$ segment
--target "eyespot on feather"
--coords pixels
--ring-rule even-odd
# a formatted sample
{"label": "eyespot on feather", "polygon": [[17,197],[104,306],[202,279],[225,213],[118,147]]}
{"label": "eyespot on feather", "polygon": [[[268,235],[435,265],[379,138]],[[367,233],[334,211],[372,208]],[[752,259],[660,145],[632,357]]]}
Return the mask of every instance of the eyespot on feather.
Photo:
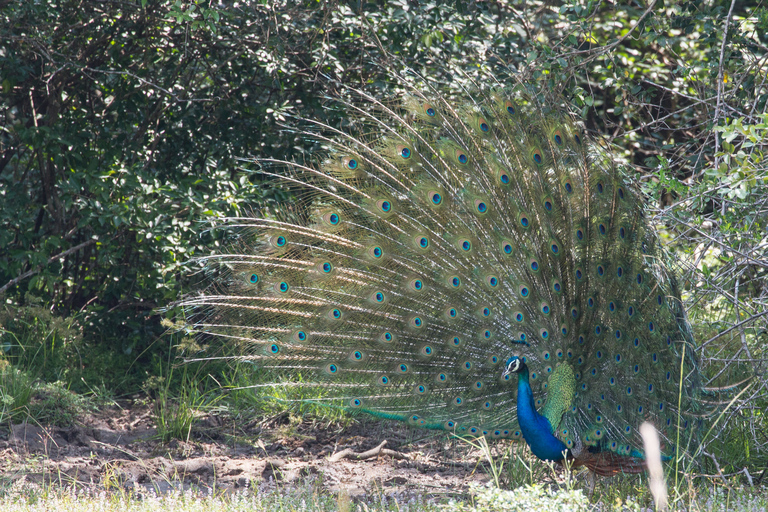
{"label": "eyespot on feather", "polygon": [[469,157],[467,151],[458,147],[454,152],[454,156],[455,160],[459,165],[464,166],[469,163]]}
{"label": "eyespot on feather", "polygon": [[305,343],[310,340],[309,332],[302,328],[298,328],[293,331],[289,336],[290,340],[296,342],[301,343]]}
{"label": "eyespot on feather", "polygon": [[428,117],[432,118],[436,118],[437,116],[437,111],[433,105],[425,101],[422,105],[422,110],[424,114]]}
{"label": "eyespot on feather", "polygon": [[483,116],[479,116],[475,118],[474,124],[477,131],[478,130],[480,134],[484,136],[489,134],[491,130],[489,122]]}
{"label": "eyespot on feather", "polygon": [[411,245],[419,251],[424,252],[428,251],[430,248],[430,241],[428,237],[423,234],[418,234],[412,238]]}
{"label": "eyespot on feather", "polygon": [[285,249],[288,244],[288,240],[286,234],[275,234],[269,238],[269,242],[272,247],[276,249]]}
{"label": "eyespot on feather", "polygon": [[446,345],[450,348],[455,349],[460,347],[463,346],[463,340],[461,337],[454,335],[450,336],[446,339]]}
{"label": "eyespot on feather", "polygon": [[372,245],[366,249],[366,256],[373,261],[381,261],[384,255],[384,251],[382,247],[378,245]]}
{"label": "eyespot on feather", "polygon": [[493,318],[493,312],[492,310],[489,306],[485,305],[478,308],[476,313],[478,318],[482,320],[488,320]]}
{"label": "eyespot on feather", "polygon": [[452,321],[456,320],[459,316],[459,314],[457,308],[453,306],[449,306],[444,309],[443,313],[443,317],[447,320]]}
{"label": "eyespot on feather", "polygon": [[313,269],[316,275],[319,275],[320,277],[324,277],[332,275],[334,271],[334,265],[329,261],[324,260],[320,260],[313,265]]}
{"label": "eyespot on feather", "polygon": [[433,345],[429,344],[425,344],[421,346],[419,350],[419,354],[423,357],[431,357],[435,355],[436,351],[435,347]]}
{"label": "eyespot on feather", "polygon": [[328,226],[335,227],[339,225],[341,221],[341,215],[337,212],[325,212],[321,217],[323,222]]}
{"label": "eyespot on feather", "polygon": [[420,315],[412,315],[408,320],[408,326],[414,329],[420,330],[424,327],[425,323],[425,318]]}
{"label": "eyespot on feather", "polygon": [[497,184],[503,187],[505,187],[509,185],[511,181],[511,177],[510,173],[506,169],[498,168],[495,172],[496,180]]}
{"label": "eyespot on feather", "polygon": [[328,363],[322,367],[322,371],[327,375],[331,375],[332,376],[337,374],[340,370],[339,366],[335,363]]}
{"label": "eyespot on feather", "polygon": [[489,208],[488,204],[485,200],[481,199],[476,199],[474,202],[474,206],[475,212],[481,215],[483,215],[487,213]]}
{"label": "eyespot on feather", "polygon": [[531,159],[535,165],[539,166],[545,164],[545,156],[543,152],[542,152],[540,148],[535,148],[531,150],[530,155]]}
{"label": "eyespot on feather", "polygon": [[376,290],[369,295],[369,301],[375,305],[385,305],[388,301],[388,294],[387,294],[381,290]]}
{"label": "eyespot on feather", "polygon": [[358,350],[354,350],[348,355],[348,359],[350,362],[357,363],[363,362],[366,358],[366,354],[362,351]]}
{"label": "eyespot on feather", "polygon": [[425,288],[424,281],[419,278],[413,278],[408,281],[408,287],[410,291],[416,292],[420,292],[424,290]]}
{"label": "eyespot on feather", "polygon": [[342,158],[342,162],[344,166],[350,170],[356,170],[359,166],[359,162],[357,158],[350,156],[346,156]]}
{"label": "eyespot on feather", "polygon": [[467,238],[460,238],[455,242],[458,248],[462,254],[466,253],[468,254],[472,252],[473,245],[471,240]]}
{"label": "eyespot on feather", "polygon": [[449,275],[446,279],[446,283],[449,287],[449,288],[454,290],[458,290],[462,288],[462,281],[460,277],[456,275]]}
{"label": "eyespot on feather", "polygon": [[493,274],[488,274],[490,275],[486,275],[484,280],[488,289],[491,290],[495,290],[499,287],[500,281],[497,275]]}
{"label": "eyespot on feather", "polygon": [[398,144],[396,147],[396,153],[404,160],[408,160],[412,158],[413,152],[412,148],[410,146],[402,144]]}
{"label": "eyespot on feather", "polygon": [[343,314],[342,310],[338,308],[331,308],[325,313],[325,317],[330,320],[334,321],[338,321],[342,319],[344,315]]}
{"label": "eyespot on feather", "polygon": [[438,190],[431,190],[427,192],[427,196],[430,204],[434,206],[439,206],[443,204],[443,194]]}
{"label": "eyespot on feather", "polygon": [[380,199],[376,201],[376,205],[379,212],[385,215],[389,215],[393,212],[394,208],[392,201],[388,199]]}

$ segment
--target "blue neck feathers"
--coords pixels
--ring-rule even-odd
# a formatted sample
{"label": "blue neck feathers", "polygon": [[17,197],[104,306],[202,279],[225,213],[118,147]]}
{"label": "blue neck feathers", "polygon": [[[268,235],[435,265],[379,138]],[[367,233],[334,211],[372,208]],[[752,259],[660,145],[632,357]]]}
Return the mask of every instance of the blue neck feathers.
{"label": "blue neck feathers", "polygon": [[546,460],[558,461],[564,458],[563,453],[566,449],[565,444],[552,434],[553,429],[548,419],[536,411],[532,390],[529,381],[529,370],[524,364],[518,373],[517,404],[517,416],[522,434],[534,455],[541,459]]}

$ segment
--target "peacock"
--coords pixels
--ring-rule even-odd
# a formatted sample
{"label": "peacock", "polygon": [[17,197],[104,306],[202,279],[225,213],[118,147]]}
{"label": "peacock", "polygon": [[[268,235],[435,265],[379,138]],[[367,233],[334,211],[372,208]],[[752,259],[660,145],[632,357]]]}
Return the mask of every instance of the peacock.
{"label": "peacock", "polygon": [[246,348],[243,356],[275,385],[302,389],[299,399],[457,435],[524,441],[539,459],[562,462],[566,458],[601,475],[642,472],[645,460],[637,427],[648,420],[659,430],[666,455],[693,442],[701,421],[701,379],[693,340],[669,257],[644,214],[643,198],[602,144],[590,139],[559,97],[531,84],[489,85],[443,94],[426,84],[407,85],[400,97],[386,100],[350,87],[335,103],[346,113],[341,128],[301,118],[302,134],[323,145],[322,155],[311,162],[262,160],[260,172],[292,193],[293,201],[262,208],[251,216],[227,219],[238,234],[232,250],[204,258],[217,275],[208,289],[183,301],[192,328],[201,335]]}

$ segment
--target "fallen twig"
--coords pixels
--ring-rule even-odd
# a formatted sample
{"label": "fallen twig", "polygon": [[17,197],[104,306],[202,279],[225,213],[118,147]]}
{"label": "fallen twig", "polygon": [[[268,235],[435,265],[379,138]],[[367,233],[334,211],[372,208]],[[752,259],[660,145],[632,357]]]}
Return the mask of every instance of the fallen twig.
{"label": "fallen twig", "polygon": [[388,455],[398,459],[406,459],[405,455],[399,452],[384,448],[388,441],[384,440],[376,447],[370,450],[360,453],[355,453],[351,447],[334,454],[329,458],[330,462],[337,462],[344,458],[351,458],[357,460],[364,460],[375,457],[379,455]]}

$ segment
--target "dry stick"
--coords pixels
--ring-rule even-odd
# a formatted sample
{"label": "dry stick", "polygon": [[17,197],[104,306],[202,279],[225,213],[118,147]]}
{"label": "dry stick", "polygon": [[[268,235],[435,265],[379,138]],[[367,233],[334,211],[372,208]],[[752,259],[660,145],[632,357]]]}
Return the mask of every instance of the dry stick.
{"label": "dry stick", "polygon": [[55,260],[63,258],[72,253],[97,242],[97,239],[92,239],[69,249],[49,258],[45,264],[40,264],[14,279],[13,279],[0,288],[0,295],[6,290],[26,278],[38,273],[39,272],[48,265],[54,262]]}
{"label": "dry stick", "polygon": [[703,348],[712,342],[723,336],[729,332],[737,328],[758,318],[768,315],[768,310],[758,313],[753,315],[748,318],[733,325],[727,329],[717,334],[705,342],[701,344],[701,348]]}
{"label": "dry stick", "polygon": [[356,453],[350,448],[345,449],[333,455],[329,459],[330,462],[337,462],[344,458],[353,458],[356,460],[364,460],[375,457],[379,455],[388,455],[398,459],[406,459],[405,455],[399,452],[392,450],[383,448],[387,443],[386,439],[376,447],[370,450],[360,453]]}
{"label": "dry stick", "polygon": [[645,17],[652,12],[657,0],[653,0],[642,15],[626,34],[606,46],[602,47],[594,52],[591,49],[587,50],[578,50],[566,53],[560,56],[564,58],[584,53],[592,53],[582,64],[578,64],[581,66],[594,59],[600,55],[608,52],[620,44],[630,36],[638,26],[640,26]]}
{"label": "dry stick", "polygon": [[[726,17],[723,34],[723,38],[720,50],[717,83],[717,101],[713,123],[716,127],[719,118],[722,103],[724,74],[723,65],[725,47],[727,42],[727,36],[734,6],[736,0],[732,0],[729,11]],[[715,168],[719,167],[719,158],[717,154],[720,148],[720,138],[716,132],[715,134]],[[723,202],[721,212],[723,215],[725,212],[725,202]]]}

